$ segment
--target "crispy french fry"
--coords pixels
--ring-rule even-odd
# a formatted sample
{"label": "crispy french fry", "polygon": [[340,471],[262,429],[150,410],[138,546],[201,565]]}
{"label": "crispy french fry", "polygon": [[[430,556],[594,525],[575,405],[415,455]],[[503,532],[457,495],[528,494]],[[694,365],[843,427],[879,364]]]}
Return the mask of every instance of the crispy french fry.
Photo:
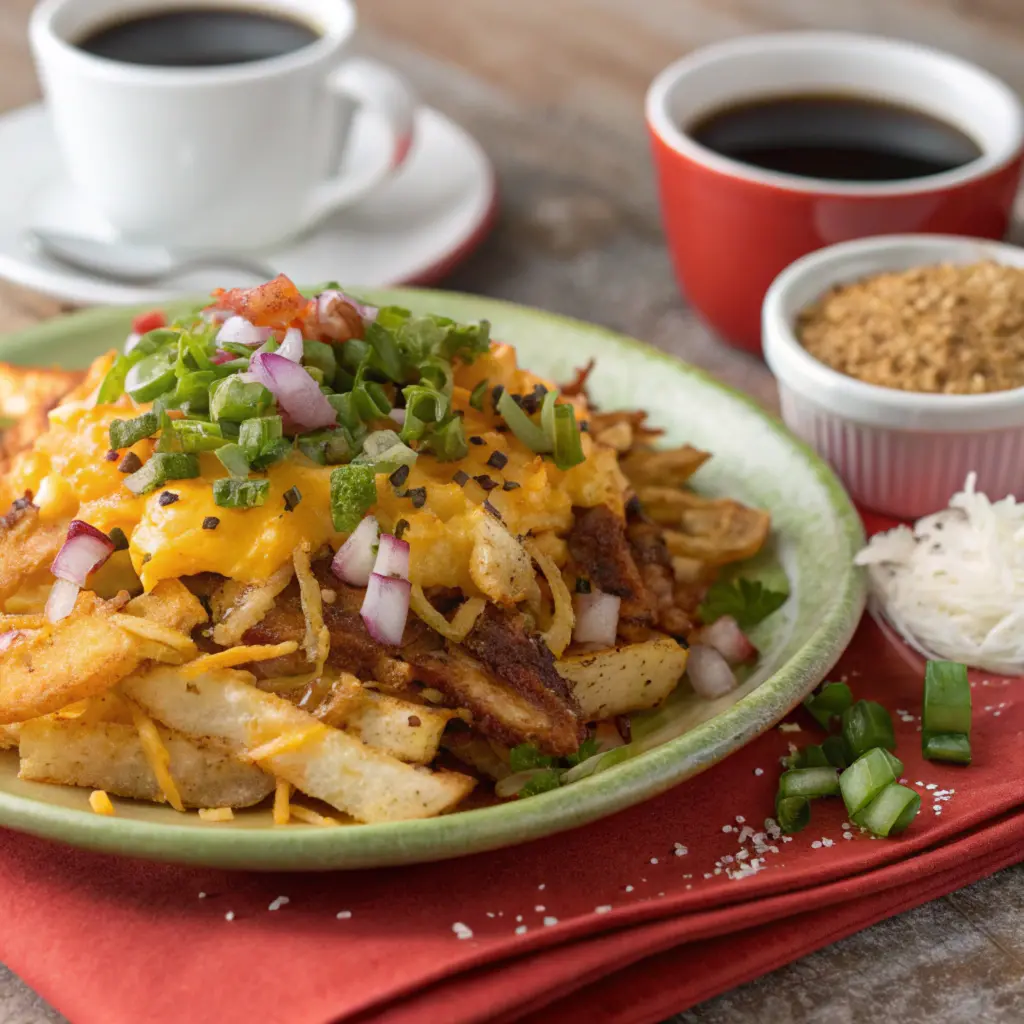
{"label": "crispy french fry", "polygon": [[[152,771],[135,727],[118,723],[42,718],[21,725],[20,779],[101,789],[119,796],[161,802],[164,796]],[[274,788],[274,779],[258,768],[214,748],[204,748],[163,728],[158,730],[170,756],[170,769],[186,807],[246,807],[261,802]]]}
{"label": "crispy french fry", "polygon": [[475,781],[461,774],[413,767],[370,747],[349,734],[327,726],[284,699],[256,688],[249,673],[226,670],[186,680],[174,669],[159,668],[137,675],[123,683],[123,689],[156,719],[193,738],[214,737],[239,756],[290,733],[308,733],[308,739],[298,747],[265,757],[260,766],[311,796],[323,800],[360,821],[372,822],[431,817],[453,808],[473,787]]}

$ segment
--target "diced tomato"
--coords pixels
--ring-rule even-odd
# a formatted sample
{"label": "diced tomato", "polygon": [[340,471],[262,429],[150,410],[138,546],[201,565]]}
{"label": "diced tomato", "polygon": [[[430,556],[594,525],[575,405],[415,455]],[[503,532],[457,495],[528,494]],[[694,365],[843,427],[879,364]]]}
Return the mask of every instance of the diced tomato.
{"label": "diced tomato", "polygon": [[212,292],[217,308],[228,309],[259,327],[286,328],[292,326],[303,326],[315,312],[315,302],[305,298],[295,284],[283,273],[274,280],[250,289],[217,290]]}
{"label": "diced tomato", "polygon": [[166,326],[167,322],[166,316],[163,311],[155,310],[137,316],[133,321],[133,332],[141,335]]}

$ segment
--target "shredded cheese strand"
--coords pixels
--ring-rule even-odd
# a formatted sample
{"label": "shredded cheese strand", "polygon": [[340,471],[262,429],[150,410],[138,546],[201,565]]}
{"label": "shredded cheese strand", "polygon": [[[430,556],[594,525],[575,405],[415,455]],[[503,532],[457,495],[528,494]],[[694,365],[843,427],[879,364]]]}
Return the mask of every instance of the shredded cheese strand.
{"label": "shredded cheese strand", "polygon": [[536,544],[531,540],[527,540],[524,545],[545,576],[551,589],[554,603],[554,614],[550,627],[542,634],[542,638],[556,658],[561,656],[571,639],[575,621],[571,595],[559,569],[549,556]]}
{"label": "shredded cheese strand", "polygon": [[308,542],[304,542],[293,551],[293,559],[295,574],[299,582],[301,606],[306,623],[306,629],[303,644],[309,662],[314,665],[313,677],[321,675],[330,650],[330,634],[324,622],[321,590],[311,567]]}
{"label": "shredded cheese strand", "polygon": [[170,755],[160,736],[152,719],[133,701],[123,698],[131,711],[132,717],[146,758],[166,801],[177,811],[184,812],[184,806],[176,784],[170,771]]}
{"label": "shredded cheese strand", "polygon": [[215,670],[231,668],[248,663],[267,661],[294,653],[298,648],[296,641],[286,641],[275,645],[254,645],[234,647],[226,650],[203,655],[182,667],[181,673],[182,677],[191,678]]}
{"label": "shredded cheese strand", "polygon": [[461,643],[471,631],[480,615],[486,607],[486,600],[479,597],[470,598],[461,605],[451,621],[447,620],[430,602],[419,584],[412,584],[410,592],[410,605],[415,614],[438,634],[455,643]]}
{"label": "shredded cheese strand", "polygon": [[90,806],[93,812],[99,815],[108,816],[115,816],[116,812],[107,792],[103,790],[95,790],[90,794],[89,801]]}
{"label": "shredded cheese strand", "polygon": [[273,821],[275,825],[286,825],[290,822],[291,812],[290,800],[292,789],[291,784],[286,780],[277,778],[273,807]]}
{"label": "shredded cheese strand", "polygon": [[196,652],[196,646],[190,637],[185,634],[149,620],[136,616],[119,613],[112,613],[109,621],[125,631],[139,637],[171,648],[182,653],[191,653]]}
{"label": "shredded cheese strand", "polygon": [[326,827],[335,826],[340,824],[338,820],[332,817],[322,815],[308,808],[298,805],[291,805],[291,816],[297,820],[308,824]]}
{"label": "shredded cheese strand", "polygon": [[245,592],[237,603],[228,610],[221,622],[215,625],[212,638],[220,647],[230,647],[239,643],[244,633],[263,619],[273,606],[275,600],[291,581],[294,572],[292,562],[287,562],[277,570],[261,585]]}
{"label": "shredded cheese strand", "polygon": [[234,816],[233,811],[230,807],[221,807],[217,808],[199,808],[198,815],[201,820],[208,822],[225,822],[233,820]]}
{"label": "shredded cheese strand", "polygon": [[257,762],[275,756],[293,751],[304,745],[311,739],[326,730],[326,726],[321,723],[315,723],[305,730],[282,734],[248,751],[245,756],[250,761]]}

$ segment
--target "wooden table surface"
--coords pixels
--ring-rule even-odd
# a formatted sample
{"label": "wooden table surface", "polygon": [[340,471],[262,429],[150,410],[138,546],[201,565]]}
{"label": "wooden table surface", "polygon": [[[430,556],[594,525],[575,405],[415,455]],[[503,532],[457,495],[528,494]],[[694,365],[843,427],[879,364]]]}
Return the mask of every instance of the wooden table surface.
{"label": "wooden table surface", "polygon": [[[496,231],[472,259],[443,283],[445,287],[508,299],[606,324],[698,363],[775,408],[775,386],[763,364],[723,347],[695,320],[676,290],[664,252],[641,112],[645,85],[663,65],[696,46],[739,34],[797,28],[848,29],[906,38],[943,47],[984,65],[1024,92],[1024,0],[686,0],[365,0],[362,48],[405,71],[425,99],[459,120],[480,139],[498,167],[503,209]],[[867,930],[674,1018],[677,1024],[853,1024],[879,1020],[952,1024],[1020,1024],[1024,1012],[1024,869],[1022,865]],[[39,95],[24,39],[30,0],[1,0],[0,5],[0,112],[34,100]],[[0,967],[0,1024],[33,1024],[64,1019]],[[0,323],[11,330],[62,312],[61,304],[0,284]]]}

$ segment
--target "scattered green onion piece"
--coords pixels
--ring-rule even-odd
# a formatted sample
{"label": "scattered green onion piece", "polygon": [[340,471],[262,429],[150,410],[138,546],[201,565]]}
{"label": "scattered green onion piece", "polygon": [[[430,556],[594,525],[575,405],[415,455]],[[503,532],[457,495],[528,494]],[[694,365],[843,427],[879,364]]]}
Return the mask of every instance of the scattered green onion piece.
{"label": "scattered green onion piece", "polygon": [[178,440],[181,450],[188,452],[195,452],[212,451],[226,444],[220,424],[193,420],[177,420],[172,422],[172,428]]}
{"label": "scattered green onion piece", "polygon": [[488,380],[484,379],[477,384],[473,389],[470,395],[469,402],[470,407],[478,411],[482,411],[484,402],[488,389]]}
{"label": "scattered green onion piece", "polygon": [[509,392],[505,389],[497,402],[497,411],[518,440],[531,450],[539,454],[548,453],[553,450],[553,442],[537,424],[517,405]]}
{"label": "scattered green onion piece", "polygon": [[781,774],[778,791],[780,799],[794,798],[794,797],[807,799],[840,795],[839,778],[836,768],[828,767],[811,767],[791,769]]}
{"label": "scattered green onion piece", "polygon": [[876,747],[867,751],[855,760],[839,777],[840,790],[848,813],[854,815],[863,809],[882,792],[885,787],[895,782],[897,777],[894,771],[891,759],[887,757],[884,749]]}
{"label": "scattered green onion piece", "polygon": [[270,489],[270,484],[268,480],[243,480],[231,478],[222,478],[214,481],[213,492],[215,504],[221,507],[237,509],[248,509],[262,505],[266,502]]}
{"label": "scattered green onion piece", "polygon": [[798,832],[807,826],[810,821],[810,801],[801,797],[781,797],[777,796],[775,805],[777,821],[783,832],[789,834]]}
{"label": "scattered green onion piece", "polygon": [[966,665],[947,661],[929,661],[926,666],[924,689],[922,723],[922,734],[923,740],[934,734],[962,734],[969,738],[971,727],[972,701]]}
{"label": "scattered green onion piece", "polygon": [[328,401],[337,414],[339,423],[343,426],[353,431],[359,429],[362,423],[354,402],[352,392],[342,394],[335,394],[328,396]]}
{"label": "scattered green onion piece", "polygon": [[353,406],[360,419],[367,422],[387,416],[392,407],[389,398],[381,385],[374,381],[366,381],[355,386],[351,393]]}
{"label": "scattered green onion piece", "polygon": [[807,697],[802,704],[822,728],[828,730],[834,717],[841,717],[846,710],[851,707],[853,702],[852,693],[848,685],[841,682],[832,682],[824,684],[820,691]]}
{"label": "scattered green onion piece", "polygon": [[213,384],[210,389],[209,404],[211,418],[215,420],[226,420],[240,423],[251,418],[264,415],[274,404],[273,394],[259,382],[245,383],[237,375],[224,378]]}
{"label": "scattered green onion piece", "polygon": [[356,528],[365,514],[377,501],[375,474],[373,466],[350,465],[336,467],[331,473],[331,510],[334,527],[339,532],[350,533]]}
{"label": "scattered green onion piece", "polygon": [[281,416],[263,416],[245,420],[240,424],[239,443],[250,463],[257,458],[267,444],[275,440],[283,438],[283,420]]}
{"label": "scattered green onion piece", "polygon": [[216,449],[216,456],[224,467],[233,478],[246,479],[250,471],[250,466],[244,450],[238,443],[228,443]]}
{"label": "scattered green onion piece", "polygon": [[904,766],[902,761],[889,751],[884,748],[878,748],[882,750],[893,772],[894,778],[898,781],[903,774]]}
{"label": "scattered green onion piece", "polygon": [[402,354],[392,333],[376,323],[366,325],[365,340],[370,349],[369,365],[384,375],[387,379],[397,383],[403,380],[403,361]]}
{"label": "scattered green onion piece", "polygon": [[585,461],[579,430],[576,422],[574,407],[570,404],[562,404],[554,407],[554,450],[553,459],[558,469],[567,470]]}
{"label": "scattered green onion piece", "polygon": [[338,465],[351,460],[353,447],[344,428],[320,431],[300,436],[297,440],[299,450],[312,461],[320,465]]}
{"label": "scattered green onion piece", "polygon": [[413,385],[402,389],[405,400],[405,418],[400,437],[405,442],[422,439],[433,426],[444,421],[449,411],[450,405],[449,399],[441,392],[431,387],[420,385]]}
{"label": "scattered green onion piece", "polygon": [[803,754],[802,763],[797,767],[810,769],[819,768],[833,768],[833,767],[821,745],[810,745],[804,749]]}
{"label": "scattered green onion piece", "polygon": [[439,357],[430,357],[422,362],[419,366],[420,382],[428,385],[450,398],[454,385],[454,373],[450,363],[446,360]]}
{"label": "scattered green onion piece", "polygon": [[131,364],[125,356],[118,356],[104,377],[97,392],[96,404],[106,404],[115,402],[124,392],[124,387],[126,376]]}
{"label": "scattered green onion piece", "polygon": [[334,346],[315,340],[304,340],[303,345],[303,356],[302,361],[307,370],[314,368],[318,369],[323,375],[323,379],[333,383],[338,369]]}
{"label": "scattered green onion piece", "polygon": [[882,705],[873,701],[859,700],[842,713],[842,734],[850,754],[854,759],[875,747],[883,747],[889,750],[894,750],[896,745],[892,721],[890,715]]}
{"label": "scattered green onion piece", "polygon": [[147,494],[171,480],[196,478],[201,474],[198,458],[194,453],[175,452],[171,453],[154,453],[139,470],[124,479],[124,485],[137,496]]}
{"label": "scattered green onion piece", "polygon": [[970,740],[968,736],[962,733],[935,733],[924,738],[922,742],[922,752],[925,759],[935,761],[943,761],[962,764],[970,764],[972,759]]}
{"label": "scattered green onion piece", "polygon": [[401,465],[413,465],[417,459],[417,453],[402,442],[398,434],[391,430],[372,431],[364,440],[362,452],[353,459],[353,464],[372,466],[375,473],[391,473]]}
{"label": "scattered green onion piece", "polygon": [[443,423],[436,426],[423,441],[423,445],[436,456],[439,461],[455,461],[464,457],[468,451],[468,446],[465,437],[462,419],[457,415],[451,414]]}
{"label": "scattered green onion piece", "polygon": [[821,744],[821,748],[829,763],[834,767],[840,770],[847,768],[850,763],[845,743],[841,736],[836,735],[827,737]]}
{"label": "scattered green onion piece", "polygon": [[189,371],[179,378],[174,393],[174,401],[180,406],[187,404],[192,412],[206,412],[209,407],[209,389],[218,376],[211,370],[204,369],[203,370]]}
{"label": "scattered green onion piece", "polygon": [[921,798],[919,794],[910,788],[891,782],[862,811],[852,816],[855,823],[879,836],[894,835],[905,830],[913,820],[920,808]]}
{"label": "scattered green onion piece", "polygon": [[340,346],[341,366],[352,374],[357,374],[370,355],[371,349],[367,342],[357,339],[352,339]]}
{"label": "scattered green onion piece", "polygon": [[111,449],[120,450],[130,447],[142,440],[153,436],[160,427],[160,414],[156,411],[149,411],[129,420],[115,419],[110,423],[109,432],[109,443]]}
{"label": "scattered green onion piece", "polygon": [[125,378],[124,389],[136,402],[151,402],[163,395],[175,386],[177,380],[173,361],[167,351],[159,351],[145,357],[129,369]]}
{"label": "scattered green onion piece", "polygon": [[261,450],[258,456],[251,461],[251,468],[258,471],[264,471],[276,463],[288,457],[294,450],[292,441],[283,437],[268,441]]}

